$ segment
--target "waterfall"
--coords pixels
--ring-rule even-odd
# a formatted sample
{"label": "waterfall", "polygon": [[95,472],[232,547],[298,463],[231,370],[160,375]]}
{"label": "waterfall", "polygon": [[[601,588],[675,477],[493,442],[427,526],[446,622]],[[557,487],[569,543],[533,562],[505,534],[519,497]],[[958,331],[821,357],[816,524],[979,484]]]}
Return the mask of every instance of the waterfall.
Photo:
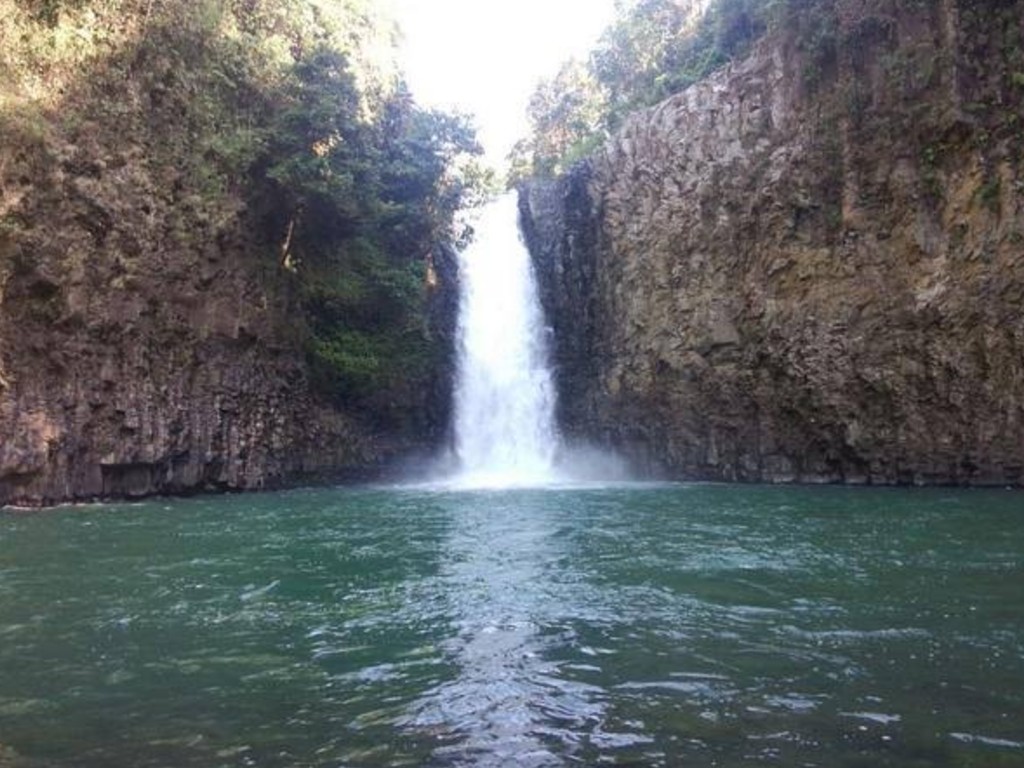
{"label": "waterfall", "polygon": [[529,254],[519,235],[515,195],[510,194],[489,205],[481,214],[474,243],[461,255],[460,273],[461,291],[458,333],[459,347],[455,393],[455,449],[460,467],[459,484],[471,486],[516,486],[542,484],[556,480],[554,465],[558,439],[554,416],[555,392],[548,360],[547,333]]}

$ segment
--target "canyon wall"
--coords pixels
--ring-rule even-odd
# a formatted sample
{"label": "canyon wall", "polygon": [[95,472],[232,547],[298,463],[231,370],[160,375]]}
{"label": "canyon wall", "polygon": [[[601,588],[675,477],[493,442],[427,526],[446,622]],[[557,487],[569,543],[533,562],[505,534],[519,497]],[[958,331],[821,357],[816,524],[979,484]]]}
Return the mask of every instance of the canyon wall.
{"label": "canyon wall", "polygon": [[[339,116],[314,93],[306,106],[298,97],[322,81],[324,94],[359,95],[337,57],[292,62],[288,53],[263,60],[256,44],[277,45],[273,33],[257,27],[265,4],[239,4],[231,17],[223,4],[104,2],[40,5],[51,14],[27,12],[37,5],[0,0],[0,338],[0,504],[43,505],[76,500],[196,491],[260,489],[308,479],[366,474],[404,453],[432,450],[446,438],[457,301],[457,262],[441,231],[431,240],[414,236],[421,221],[392,204],[389,230],[364,223],[373,205],[344,190],[345,172],[363,159],[330,163],[340,123],[352,141],[371,134],[356,117]],[[418,364],[366,343],[367,338],[395,339],[420,353]],[[342,391],[324,371],[324,359],[355,382]],[[400,228],[415,246],[385,250]],[[395,108],[389,126],[397,133],[410,112]],[[371,168],[358,168],[371,194],[378,194]],[[434,154],[428,154],[428,172],[440,174]],[[402,167],[416,167],[418,156],[409,151]],[[358,314],[359,325],[329,328]],[[236,21],[257,24],[255,31],[230,26]]]}
{"label": "canyon wall", "polygon": [[635,114],[595,155],[560,178],[530,181],[521,188],[520,209],[554,332],[562,422],[570,435],[618,448],[650,468],[677,477],[748,481],[1021,485],[1024,473],[1024,2],[951,0],[924,3],[841,0],[814,4],[767,34],[748,56],[655,107]]}
{"label": "canyon wall", "polygon": [[[368,470],[398,453],[435,444],[444,437],[450,375],[439,368],[432,389],[385,393],[419,416],[413,423],[396,426],[382,417],[394,403],[384,402],[345,409],[313,390],[288,272],[281,270],[252,215],[235,210],[223,221],[210,221],[206,208],[175,183],[175,169],[145,162],[140,146],[125,144],[123,135],[102,132],[80,144],[46,142],[1,156],[7,195],[20,194],[18,230],[0,235],[0,501],[28,504],[194,490],[258,489],[317,475]],[[432,294],[433,329],[451,341],[454,321],[454,255],[440,248],[435,255],[439,284]]]}

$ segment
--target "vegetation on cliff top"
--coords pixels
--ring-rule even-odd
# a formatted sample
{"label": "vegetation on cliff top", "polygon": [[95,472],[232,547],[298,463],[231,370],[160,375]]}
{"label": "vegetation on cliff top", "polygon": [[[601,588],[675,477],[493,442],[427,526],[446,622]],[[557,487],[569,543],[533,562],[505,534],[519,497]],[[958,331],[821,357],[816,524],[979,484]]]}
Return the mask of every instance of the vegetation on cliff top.
{"label": "vegetation on cliff top", "polygon": [[[550,79],[539,84],[529,104],[530,135],[516,146],[512,156],[512,179],[558,174],[597,149],[634,111],[653,105],[703,79],[744,54],[762,37],[771,32],[795,62],[799,85],[809,94],[827,91],[832,95],[829,109],[859,127],[877,106],[867,103],[866,84],[853,77],[837,83],[839,59],[845,55],[847,70],[859,72],[858,52],[877,36],[887,40],[887,52],[880,62],[909,104],[934,85],[944,63],[930,55],[927,41],[919,41],[902,51],[898,40],[914,33],[899,30],[899,13],[940,14],[940,5],[918,0],[902,5],[884,0],[866,0],[856,3],[837,0],[618,0],[617,15],[586,60],[570,60]],[[962,82],[975,91],[963,108],[982,129],[978,134],[982,145],[999,136],[1012,136],[1018,145],[1024,143],[1024,125],[1013,105],[1018,104],[1024,81],[1024,31],[1016,4],[1001,0],[957,4],[957,22],[965,31],[983,31],[1005,60],[991,84],[986,87],[985,64],[966,48],[959,63]],[[930,131],[931,121],[905,107],[907,132]],[[940,146],[928,145],[923,163],[934,168],[943,153]],[[995,200],[998,180],[990,177],[980,194],[981,200]],[[934,197],[942,191],[936,188],[927,193]]]}
{"label": "vegetation on cliff top", "polygon": [[[59,145],[84,147],[95,141],[141,146],[142,160],[157,178],[167,178],[178,209],[188,209],[215,231],[240,227],[251,232],[254,259],[288,290],[307,344],[313,376],[325,392],[350,402],[426,376],[438,346],[426,330],[424,305],[431,252],[438,244],[462,239],[455,212],[478,197],[489,179],[474,158],[481,152],[467,118],[418,107],[394,64],[395,27],[371,0],[0,0],[0,132],[7,147],[37,145],[53,155]],[[20,199],[0,197],[0,217],[12,231],[21,224]],[[188,240],[189,218],[181,217],[176,235]]]}
{"label": "vegetation on cliff top", "polygon": [[747,51],[767,30],[784,22],[787,13],[809,14],[827,21],[831,0],[619,0],[616,17],[585,61],[569,60],[552,78],[539,84],[528,106],[531,135],[519,143],[513,152],[513,177],[558,173],[591,152],[635,110],[652,105],[688,87]]}

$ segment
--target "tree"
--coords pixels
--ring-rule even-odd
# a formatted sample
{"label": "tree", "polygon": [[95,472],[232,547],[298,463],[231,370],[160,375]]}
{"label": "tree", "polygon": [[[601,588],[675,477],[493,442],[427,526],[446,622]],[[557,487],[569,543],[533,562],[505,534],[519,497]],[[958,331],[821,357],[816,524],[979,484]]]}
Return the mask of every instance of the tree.
{"label": "tree", "polygon": [[617,129],[630,112],[654,104],[687,87],[746,51],[753,41],[763,34],[778,3],[797,0],[715,0],[706,6],[697,0],[619,0],[615,21],[605,30],[586,62],[568,61],[551,80],[540,82],[529,104],[531,136],[519,144],[513,154],[514,174],[555,174],[593,150],[608,133]]}

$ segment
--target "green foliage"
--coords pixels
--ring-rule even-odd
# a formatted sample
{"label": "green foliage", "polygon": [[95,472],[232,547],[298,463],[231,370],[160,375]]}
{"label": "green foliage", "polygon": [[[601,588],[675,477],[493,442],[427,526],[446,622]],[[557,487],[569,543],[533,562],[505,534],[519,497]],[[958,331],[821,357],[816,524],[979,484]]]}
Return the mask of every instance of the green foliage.
{"label": "green foliage", "polygon": [[565,64],[551,81],[540,83],[529,101],[528,114],[533,130],[532,142],[528,145],[522,142],[514,152],[519,155],[513,162],[528,172],[551,173],[559,172],[570,155],[580,156],[580,147],[595,145],[604,134],[607,97],[592,69],[573,59]]}
{"label": "green foliage", "polygon": [[1001,178],[994,177],[987,180],[978,190],[978,198],[982,205],[994,212],[998,212],[1002,188]]}
{"label": "green foliage", "polygon": [[338,329],[328,335],[315,337],[311,345],[314,377],[323,384],[334,388],[341,397],[365,397],[383,384],[381,371],[384,366],[381,355],[381,340],[362,332]]}
{"label": "green foliage", "polygon": [[355,243],[355,253],[347,255],[345,269],[326,270],[305,286],[305,309],[313,330],[309,352],[315,381],[339,399],[348,401],[366,399],[400,386],[404,380],[416,380],[427,375],[435,352],[425,332],[422,313],[424,302],[423,287],[425,274],[422,263],[393,261],[377,252],[372,242],[362,240]]}
{"label": "green foliage", "polygon": [[511,155],[513,178],[534,174],[556,174],[592,151],[634,111],[652,105],[689,87],[748,51],[753,44],[769,30],[790,27],[799,29],[798,40],[807,63],[804,79],[812,88],[834,58],[836,22],[830,0],[712,0],[705,10],[698,0],[620,0],[615,21],[604,33],[586,62],[567,62],[554,78],[538,85],[528,109],[532,135],[517,146]]}
{"label": "green foliage", "polygon": [[744,52],[766,30],[780,0],[715,0],[704,14],[693,0],[624,0],[619,4],[616,21],[606,30],[586,63],[570,61],[551,80],[540,83],[530,103],[531,138],[519,144],[513,153],[513,176],[531,173],[548,174],[558,172],[594,150],[608,133],[617,129],[631,111],[652,105],[700,80]]}
{"label": "green foliage", "polygon": [[361,399],[427,373],[425,348],[430,346],[424,325],[425,259],[435,243],[461,238],[455,213],[472,198],[480,183],[470,159],[480,152],[473,129],[463,116],[418,108],[403,83],[374,106],[375,120],[362,118],[363,95],[344,58],[331,50],[313,49],[296,66],[297,83],[266,132],[268,193],[280,213],[279,231],[293,230],[288,259],[295,266],[311,333],[310,356],[317,381],[325,392],[343,400]]}

